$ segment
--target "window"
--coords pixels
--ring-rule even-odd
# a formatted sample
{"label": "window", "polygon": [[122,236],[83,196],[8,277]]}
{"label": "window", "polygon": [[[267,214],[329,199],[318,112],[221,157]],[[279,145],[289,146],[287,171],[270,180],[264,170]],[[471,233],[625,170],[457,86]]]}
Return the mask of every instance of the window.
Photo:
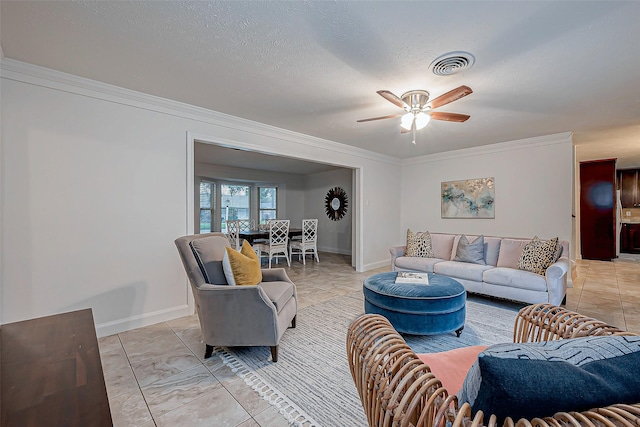
{"label": "window", "polygon": [[215,186],[212,182],[200,181],[200,210],[199,233],[210,233],[213,229],[214,208],[215,192]]}
{"label": "window", "polygon": [[269,219],[273,219],[277,218],[277,187],[258,187],[259,199],[259,224],[266,224]]}
{"label": "window", "polygon": [[250,219],[250,186],[234,185],[220,184],[221,206],[221,230],[223,233],[227,233],[227,228],[226,224],[228,220]]}

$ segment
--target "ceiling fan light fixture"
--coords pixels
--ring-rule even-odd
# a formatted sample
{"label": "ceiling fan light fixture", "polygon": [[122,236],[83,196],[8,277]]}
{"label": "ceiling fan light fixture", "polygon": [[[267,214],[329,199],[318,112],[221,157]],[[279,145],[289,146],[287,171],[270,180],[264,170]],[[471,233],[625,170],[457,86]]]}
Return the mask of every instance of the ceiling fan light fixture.
{"label": "ceiling fan light fixture", "polygon": [[412,128],[413,123],[415,119],[415,126],[416,130],[420,130],[427,126],[431,118],[429,115],[423,112],[413,113],[410,112],[402,116],[401,123],[401,127],[409,132]]}
{"label": "ceiling fan light fixture", "polygon": [[416,129],[418,130],[422,129],[427,126],[429,122],[431,117],[423,112],[422,112],[415,114]]}
{"label": "ceiling fan light fixture", "polygon": [[406,130],[411,130],[414,117],[413,113],[407,113],[402,116],[401,121],[401,127]]}

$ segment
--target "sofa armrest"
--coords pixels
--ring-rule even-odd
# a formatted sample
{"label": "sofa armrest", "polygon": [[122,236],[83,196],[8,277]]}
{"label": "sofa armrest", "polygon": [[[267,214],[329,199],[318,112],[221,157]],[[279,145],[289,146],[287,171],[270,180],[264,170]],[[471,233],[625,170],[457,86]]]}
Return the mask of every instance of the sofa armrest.
{"label": "sofa armrest", "polygon": [[392,246],[389,251],[392,257],[391,260],[391,271],[396,271],[395,262],[396,258],[400,257],[405,255],[406,249],[406,245],[404,246]]}
{"label": "sofa armrest", "polygon": [[549,296],[548,302],[558,306],[564,303],[567,287],[567,278],[570,267],[570,260],[566,257],[562,257],[548,267],[545,273],[545,277],[547,284],[547,289]]}
{"label": "sofa armrest", "polygon": [[286,282],[293,283],[288,276],[284,268],[273,268],[271,269],[262,269],[262,281],[265,282],[282,281]]}

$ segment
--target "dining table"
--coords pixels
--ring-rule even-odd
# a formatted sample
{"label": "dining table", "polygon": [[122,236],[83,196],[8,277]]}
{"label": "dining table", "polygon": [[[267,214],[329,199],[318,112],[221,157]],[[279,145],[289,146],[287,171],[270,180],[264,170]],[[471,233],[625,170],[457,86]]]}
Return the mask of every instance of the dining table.
{"label": "dining table", "polygon": [[[256,229],[254,230],[250,230],[240,231],[238,234],[238,238],[247,240],[253,246],[254,241],[262,239],[269,239],[269,230],[264,230]],[[302,228],[289,228],[289,237],[290,239],[295,236],[302,236]]]}

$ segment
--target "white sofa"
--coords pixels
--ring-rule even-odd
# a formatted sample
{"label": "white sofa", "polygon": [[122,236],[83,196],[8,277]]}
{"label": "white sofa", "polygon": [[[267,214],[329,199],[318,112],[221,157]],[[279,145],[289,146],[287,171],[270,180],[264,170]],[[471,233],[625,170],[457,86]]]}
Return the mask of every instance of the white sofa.
{"label": "white sofa", "polygon": [[[558,242],[562,249],[559,259],[547,268],[544,276],[519,269],[516,266],[524,247],[532,239],[518,238],[484,237],[484,257],[485,265],[454,261],[460,234],[430,233],[434,258],[410,257],[405,256],[406,245],[390,247],[392,271],[414,271],[435,273],[456,279],[470,292],[534,304],[546,302],[556,305],[564,304],[570,267],[569,242],[562,240]],[[478,236],[466,235],[470,242]]]}

